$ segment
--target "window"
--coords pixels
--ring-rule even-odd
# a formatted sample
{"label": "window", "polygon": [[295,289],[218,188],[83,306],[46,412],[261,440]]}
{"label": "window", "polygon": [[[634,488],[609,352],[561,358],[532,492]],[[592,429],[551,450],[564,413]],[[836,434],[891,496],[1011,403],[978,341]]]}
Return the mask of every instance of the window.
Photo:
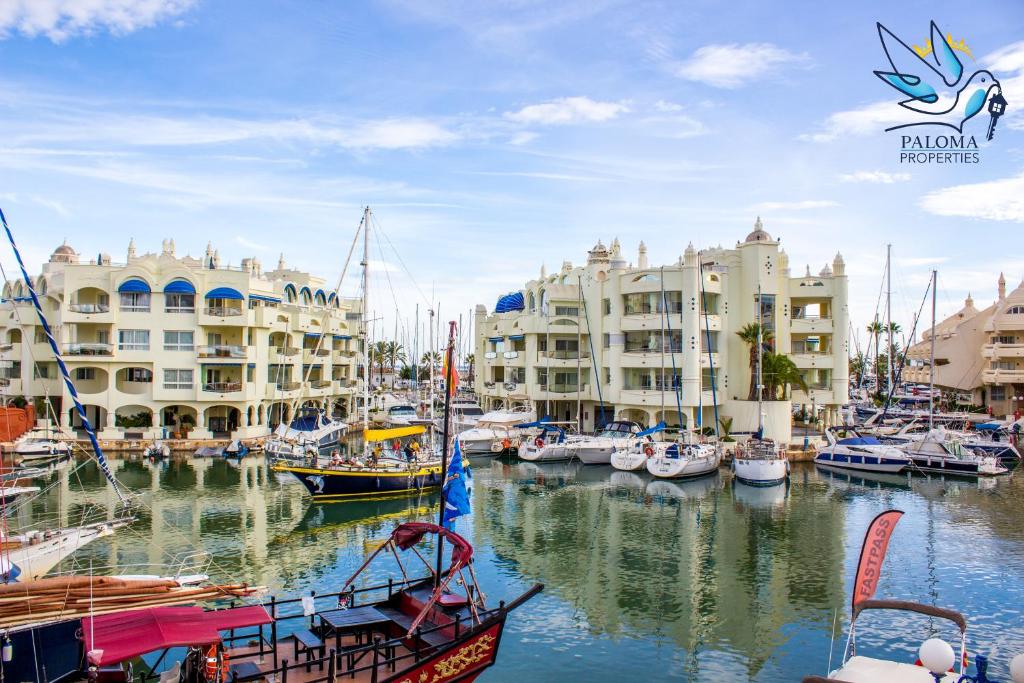
{"label": "window", "polygon": [[611,314],[611,301],[608,297],[602,300],[602,314],[606,316]]}
{"label": "window", "polygon": [[164,330],[164,351],[192,351],[194,348],[194,332],[187,330]]}
{"label": "window", "polygon": [[149,330],[119,330],[119,350],[134,350],[149,351]]}
{"label": "window", "polygon": [[34,340],[35,344],[41,344],[49,342],[43,328],[41,327],[35,327]]}
{"label": "window", "polygon": [[604,378],[604,382],[606,386],[611,384],[611,369],[605,366],[603,369]]}
{"label": "window", "polygon": [[191,293],[169,293],[165,295],[165,312],[172,313],[191,313],[195,312],[195,294]]}
{"label": "window", "polygon": [[125,381],[130,382],[150,383],[153,379],[153,375],[152,371],[146,368],[133,367],[125,369]]}
{"label": "window", "polygon": [[1001,401],[1006,400],[1006,395],[1005,386],[1001,385],[996,385],[991,387],[990,392],[990,399],[993,401]]}
{"label": "window", "polygon": [[96,375],[95,374],[95,368],[78,368],[75,372],[75,380],[94,380]]}
{"label": "window", "polygon": [[163,385],[165,389],[193,389],[193,369],[164,369],[164,378]]}
{"label": "window", "polygon": [[35,379],[46,379],[50,377],[49,370],[49,366],[44,364],[36,363],[34,367],[34,375]]}
{"label": "window", "polygon": [[603,333],[602,338],[602,348],[610,348],[610,333]]}
{"label": "window", "polygon": [[1011,315],[1019,315],[1024,314],[1024,306],[1016,305],[1012,306],[1006,310],[1006,314]]}
{"label": "window", "polygon": [[251,366],[247,366],[246,377],[247,382],[251,383],[254,382],[255,367]]}
{"label": "window", "polygon": [[579,316],[579,310],[578,306],[561,306],[555,305],[555,316]]}
{"label": "window", "polygon": [[1014,361],[991,361],[991,369],[996,370],[1014,370],[1016,366]]}
{"label": "window", "polygon": [[1001,335],[992,337],[991,343],[996,344],[1015,344],[1015,337],[1012,335]]}
{"label": "window", "polygon": [[151,295],[149,292],[122,292],[120,295],[120,306],[122,311],[135,312],[149,312]]}

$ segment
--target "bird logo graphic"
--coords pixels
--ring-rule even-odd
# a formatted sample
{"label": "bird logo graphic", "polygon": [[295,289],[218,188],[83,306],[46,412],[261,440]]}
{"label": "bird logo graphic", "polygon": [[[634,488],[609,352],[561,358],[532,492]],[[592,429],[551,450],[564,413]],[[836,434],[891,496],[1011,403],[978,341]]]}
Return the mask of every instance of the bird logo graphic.
{"label": "bird logo graphic", "polygon": [[1006,104],[1000,83],[990,71],[981,69],[969,74],[957,52],[974,59],[965,40],[955,41],[950,33],[945,35],[932,20],[930,38],[923,47],[911,47],[879,22],[877,26],[879,38],[892,70],[875,70],[874,75],[907,97],[898,104],[917,115],[914,121],[889,127],[886,131],[925,125],[937,125],[951,128],[962,134],[965,124],[988,107],[992,120],[989,127],[989,140],[997,119],[1002,113]]}

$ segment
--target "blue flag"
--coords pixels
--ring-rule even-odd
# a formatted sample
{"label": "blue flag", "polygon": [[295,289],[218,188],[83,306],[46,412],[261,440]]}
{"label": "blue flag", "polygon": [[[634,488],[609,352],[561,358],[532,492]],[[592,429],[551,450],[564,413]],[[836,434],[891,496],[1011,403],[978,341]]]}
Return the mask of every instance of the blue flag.
{"label": "blue flag", "polygon": [[463,457],[458,439],[455,439],[454,453],[449,464],[443,489],[444,502],[443,523],[446,529],[454,530],[454,519],[469,513],[471,509],[469,497],[470,493],[468,481],[471,476],[469,470],[463,467]]}

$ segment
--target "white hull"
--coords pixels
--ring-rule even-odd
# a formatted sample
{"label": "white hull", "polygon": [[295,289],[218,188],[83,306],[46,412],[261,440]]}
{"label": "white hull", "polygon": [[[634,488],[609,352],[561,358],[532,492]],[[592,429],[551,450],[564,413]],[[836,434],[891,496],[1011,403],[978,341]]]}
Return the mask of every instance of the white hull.
{"label": "white hull", "polygon": [[571,459],[573,455],[567,443],[549,444],[539,447],[535,444],[531,442],[524,442],[519,447],[518,454],[521,459],[530,462],[549,462],[566,461]]}
{"label": "white hull", "polygon": [[22,582],[41,578],[61,562],[82,547],[95,540],[113,534],[113,525],[105,523],[99,523],[80,527],[56,530],[36,537],[40,539],[10,550],[9,561],[21,571],[16,580]]}
{"label": "white hull", "polygon": [[585,443],[574,447],[574,454],[584,465],[606,465],[610,464],[612,455],[615,450],[614,444],[587,444]]}
{"label": "white hull", "polygon": [[687,446],[674,444],[675,448],[670,447],[648,459],[647,470],[656,477],[670,479],[676,479],[705,476],[716,472],[721,462],[721,455],[716,448],[709,446]]}
{"label": "white hull", "polygon": [[789,475],[789,465],[788,460],[781,458],[756,458],[750,459],[737,457],[733,459],[732,469],[737,479],[743,483],[755,486],[771,486],[783,483]]}
{"label": "white hull", "polygon": [[68,455],[72,453],[72,446],[68,443],[60,441],[44,440],[27,440],[15,445],[14,452],[15,459],[22,462],[29,462],[41,460],[47,460]]}
{"label": "white hull", "polygon": [[857,471],[887,473],[897,473],[901,471],[910,463],[910,459],[897,449],[889,446],[877,447],[869,447],[859,446],[856,451],[841,445],[825,447],[817,452],[815,459],[816,464],[837,468]]}
{"label": "white hull", "polygon": [[644,470],[647,463],[648,457],[643,450],[632,448],[624,448],[613,453],[610,458],[610,464],[617,470],[634,472]]}

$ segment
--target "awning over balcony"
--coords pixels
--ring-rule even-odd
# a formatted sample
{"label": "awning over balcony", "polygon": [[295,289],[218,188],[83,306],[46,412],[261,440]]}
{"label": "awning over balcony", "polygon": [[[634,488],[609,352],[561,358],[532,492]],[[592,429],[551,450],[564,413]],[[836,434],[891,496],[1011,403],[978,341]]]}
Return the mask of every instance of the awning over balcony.
{"label": "awning over balcony", "polygon": [[516,293],[505,295],[499,298],[495,308],[495,313],[502,313],[514,311],[521,311],[525,309],[524,299],[521,293],[517,292]]}
{"label": "awning over balcony", "polygon": [[196,294],[196,289],[192,283],[183,279],[175,279],[168,283],[163,290],[165,294],[173,293],[192,294]]}
{"label": "awning over balcony", "polygon": [[525,335],[521,334],[519,335],[509,335],[509,337],[508,337],[510,341],[518,341],[523,340],[525,339]]}
{"label": "awning over balcony", "polygon": [[490,342],[500,342],[504,341],[504,337],[502,336],[499,336],[495,337],[489,337],[488,340]]}
{"label": "awning over balcony", "polygon": [[281,303],[282,299],[278,297],[256,294],[250,294],[249,297],[250,300],[260,301],[272,303]]}
{"label": "awning over balcony", "polygon": [[139,278],[132,278],[125,281],[119,286],[117,291],[120,293],[151,293],[150,285],[145,281]]}
{"label": "awning over balcony", "polygon": [[205,296],[206,299],[244,300],[243,295],[235,289],[228,287],[218,287],[208,292]]}
{"label": "awning over balcony", "polygon": [[332,335],[335,340],[348,340],[352,339],[352,335],[348,335],[334,334],[336,335]]}

